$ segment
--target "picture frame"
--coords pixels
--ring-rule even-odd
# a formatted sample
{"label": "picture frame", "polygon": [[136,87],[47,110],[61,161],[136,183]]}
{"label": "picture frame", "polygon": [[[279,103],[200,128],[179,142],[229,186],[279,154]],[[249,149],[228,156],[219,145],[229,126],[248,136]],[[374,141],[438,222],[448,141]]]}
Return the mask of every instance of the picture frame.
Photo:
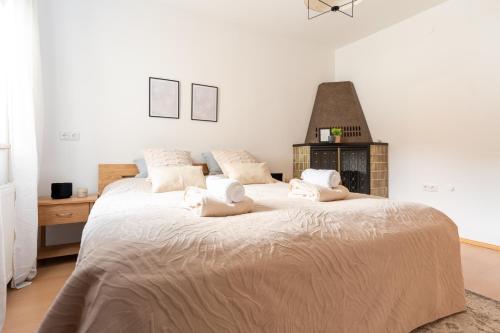
{"label": "picture frame", "polygon": [[149,77],[149,117],[158,118],[163,118],[180,119],[180,82],[176,80],[166,79],[155,77]]}
{"label": "picture frame", "polygon": [[192,83],[191,90],[191,120],[214,122],[218,122],[218,87],[194,83]]}
{"label": "picture frame", "polygon": [[322,143],[329,143],[329,136],[331,135],[330,132],[330,128],[320,128],[319,131],[319,142]]}

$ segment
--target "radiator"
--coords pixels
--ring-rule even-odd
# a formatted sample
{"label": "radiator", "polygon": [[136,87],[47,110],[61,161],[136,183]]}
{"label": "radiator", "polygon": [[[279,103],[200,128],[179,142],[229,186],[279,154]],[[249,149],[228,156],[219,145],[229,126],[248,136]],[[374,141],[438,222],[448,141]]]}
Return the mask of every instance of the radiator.
{"label": "radiator", "polygon": [[2,241],[0,246],[4,247],[0,251],[3,251],[5,260],[4,263],[4,271],[6,275],[6,279],[7,283],[12,277],[13,259],[14,233],[15,209],[15,189],[14,184],[11,183],[0,186],[0,222],[3,226],[0,229],[0,240]]}

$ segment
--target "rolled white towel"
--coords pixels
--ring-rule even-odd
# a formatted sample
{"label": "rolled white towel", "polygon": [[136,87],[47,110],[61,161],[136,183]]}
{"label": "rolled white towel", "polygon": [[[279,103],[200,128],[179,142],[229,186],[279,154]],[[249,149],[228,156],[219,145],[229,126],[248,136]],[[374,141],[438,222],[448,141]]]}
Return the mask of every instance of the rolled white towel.
{"label": "rolled white towel", "polygon": [[296,198],[306,199],[314,201],[323,202],[328,202],[333,201],[342,200],[346,199],[349,195],[349,190],[341,185],[334,188],[324,187],[309,183],[303,180],[297,179],[292,179],[289,184],[289,197]]}
{"label": "rolled white towel", "polygon": [[235,203],[227,203],[220,200],[207,190],[195,187],[189,187],[185,190],[184,199],[185,204],[196,216],[203,217],[224,217],[244,214],[252,212],[254,204],[253,200],[245,196],[241,202]]}
{"label": "rolled white towel", "polygon": [[302,172],[301,178],[305,181],[312,184],[325,187],[334,188],[340,185],[341,181],[341,177],[339,173],[335,170],[323,170],[311,169],[307,169]]}
{"label": "rolled white towel", "polygon": [[245,188],[241,183],[234,179],[227,178],[219,176],[208,176],[206,179],[207,190],[214,196],[220,200],[227,203],[237,203],[242,201],[245,197]]}

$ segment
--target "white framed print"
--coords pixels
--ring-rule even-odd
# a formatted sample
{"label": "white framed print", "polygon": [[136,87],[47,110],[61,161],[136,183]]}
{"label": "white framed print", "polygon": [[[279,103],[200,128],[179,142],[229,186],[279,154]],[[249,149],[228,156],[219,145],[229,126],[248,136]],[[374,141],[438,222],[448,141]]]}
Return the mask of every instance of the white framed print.
{"label": "white framed print", "polygon": [[319,142],[321,143],[325,143],[329,142],[329,138],[331,134],[330,132],[330,128],[320,128],[319,131]]}
{"label": "white framed print", "polygon": [[192,83],[191,114],[191,119],[201,121],[218,122],[218,87],[199,84]]}
{"label": "white framed print", "polygon": [[179,101],[180,89],[180,81],[165,79],[160,78],[150,77],[149,80],[149,117],[168,118],[179,119],[180,109]]}

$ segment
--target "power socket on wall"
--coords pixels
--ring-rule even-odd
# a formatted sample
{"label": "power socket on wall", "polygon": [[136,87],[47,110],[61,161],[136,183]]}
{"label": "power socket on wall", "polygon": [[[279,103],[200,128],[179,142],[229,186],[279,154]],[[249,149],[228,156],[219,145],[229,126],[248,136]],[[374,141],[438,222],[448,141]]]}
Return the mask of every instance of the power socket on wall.
{"label": "power socket on wall", "polygon": [[423,191],[428,192],[439,192],[439,185],[431,184],[424,184],[423,187]]}
{"label": "power socket on wall", "polygon": [[79,141],[80,139],[80,132],[61,131],[59,134],[59,140],[62,141]]}
{"label": "power socket on wall", "polygon": [[[423,191],[426,192],[440,192],[440,186],[435,184],[424,184],[423,187]],[[448,192],[455,192],[456,190],[456,189],[455,185],[450,184],[446,186],[445,185],[443,191]]]}

